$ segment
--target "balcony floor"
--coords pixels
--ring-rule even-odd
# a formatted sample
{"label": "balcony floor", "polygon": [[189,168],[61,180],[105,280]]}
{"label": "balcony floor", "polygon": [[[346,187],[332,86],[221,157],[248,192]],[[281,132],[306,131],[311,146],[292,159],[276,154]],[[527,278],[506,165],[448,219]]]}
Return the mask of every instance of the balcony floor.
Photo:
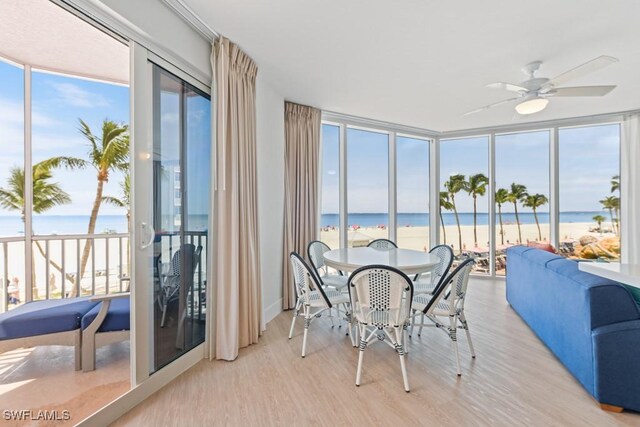
{"label": "balcony floor", "polygon": [[[130,389],[129,342],[122,342],[109,345],[98,349],[96,367],[95,371],[86,373],[74,370],[74,356],[72,347],[54,346],[43,346],[34,348],[20,349],[0,354],[0,408],[12,410],[68,410],[72,418],[68,422],[50,421],[51,425],[61,426],[73,425],[121,395]],[[25,422],[11,425],[37,425]],[[37,426],[49,425],[40,421]]]}

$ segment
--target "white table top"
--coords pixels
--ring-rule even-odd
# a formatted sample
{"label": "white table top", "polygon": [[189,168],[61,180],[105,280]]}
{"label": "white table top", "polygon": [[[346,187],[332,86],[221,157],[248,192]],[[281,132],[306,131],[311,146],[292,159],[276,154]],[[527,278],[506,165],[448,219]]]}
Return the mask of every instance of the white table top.
{"label": "white table top", "polygon": [[622,283],[640,288],[640,264],[609,263],[587,262],[579,262],[579,269],[586,272],[613,280]]}
{"label": "white table top", "polygon": [[329,251],[324,254],[325,262],[328,266],[341,271],[351,272],[363,266],[376,264],[394,267],[402,271],[408,275],[412,275],[430,271],[438,264],[439,260],[437,256],[429,254],[425,252],[405,249],[397,249],[383,250],[366,247],[360,247],[358,248],[347,248],[337,249]]}

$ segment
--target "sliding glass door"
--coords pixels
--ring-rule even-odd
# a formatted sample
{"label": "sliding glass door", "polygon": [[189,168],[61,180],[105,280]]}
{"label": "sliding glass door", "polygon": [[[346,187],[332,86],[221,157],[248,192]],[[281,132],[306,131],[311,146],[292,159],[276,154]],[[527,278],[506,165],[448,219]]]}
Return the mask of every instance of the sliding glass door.
{"label": "sliding glass door", "polygon": [[153,69],[153,149],[152,160],[153,198],[152,202],[154,238],[153,243],[153,299],[152,317],[153,361],[150,372],[154,372],[205,341],[206,299],[206,269],[205,262],[208,243],[208,228],[210,157],[210,99],[206,94],[173,74],[154,64]]}

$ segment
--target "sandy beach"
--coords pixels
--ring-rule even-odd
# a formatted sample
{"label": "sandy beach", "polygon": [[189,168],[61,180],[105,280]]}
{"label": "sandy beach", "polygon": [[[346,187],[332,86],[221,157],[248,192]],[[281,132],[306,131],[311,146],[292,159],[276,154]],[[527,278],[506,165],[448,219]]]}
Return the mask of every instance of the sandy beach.
{"label": "sandy beach", "polygon": [[[398,227],[398,245],[404,248],[418,250],[428,250],[429,227],[421,227]],[[577,240],[583,236],[588,235],[599,239],[603,237],[611,237],[613,233],[602,233],[588,231],[596,226],[592,223],[561,223],[560,228],[560,240]],[[389,238],[388,230],[375,227],[359,228],[356,235],[353,230],[349,232],[349,241],[355,234],[356,238],[367,236],[372,240],[379,238]],[[506,224],[504,228],[504,245],[519,243],[517,224]],[[472,249],[474,246],[473,225],[462,225],[461,229],[463,249]],[[538,241],[538,232],[535,224],[523,224],[521,227],[522,237],[525,244],[529,241]],[[339,246],[339,230],[321,231],[321,240],[334,249]],[[459,248],[457,226],[445,226],[446,238],[446,243],[453,246],[453,249],[457,252]],[[479,248],[487,248],[489,240],[489,228],[486,224],[477,226],[478,244]],[[549,224],[541,224],[540,226],[543,237],[542,241],[548,241],[549,231]],[[501,246],[501,240],[498,235],[497,242]],[[442,229],[441,230],[441,240],[444,244]],[[499,226],[496,226],[496,232],[499,233]]]}

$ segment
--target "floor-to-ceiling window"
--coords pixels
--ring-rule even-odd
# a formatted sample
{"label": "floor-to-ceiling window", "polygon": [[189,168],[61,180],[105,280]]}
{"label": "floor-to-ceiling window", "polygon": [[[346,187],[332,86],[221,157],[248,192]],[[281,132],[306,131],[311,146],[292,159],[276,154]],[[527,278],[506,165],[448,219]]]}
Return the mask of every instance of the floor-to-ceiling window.
{"label": "floor-to-ceiling window", "polygon": [[396,135],[396,205],[397,243],[400,247],[424,251],[428,251],[430,246],[429,237],[429,186],[430,140],[406,136]]}
{"label": "floor-to-ceiling window", "polygon": [[372,239],[389,238],[389,201],[388,197],[389,177],[389,137],[387,133],[376,132],[354,128],[347,128],[347,172],[348,240],[348,247],[366,246]]}
{"label": "floor-to-ceiling window", "polygon": [[322,124],[321,183],[322,183],[321,192],[320,223],[320,240],[327,244],[332,248],[336,248],[340,246],[339,211],[340,187],[340,127],[335,125]]}
{"label": "floor-to-ceiling window", "polygon": [[611,261],[618,261],[620,254],[620,229],[625,226],[619,222],[620,194],[620,125],[616,123],[598,126],[559,128],[559,157],[559,253],[571,258]]}
{"label": "floor-to-ceiling window", "polygon": [[489,138],[485,136],[474,137],[455,139],[444,139],[440,141],[440,207],[441,222],[440,243],[450,245],[458,259],[473,257],[476,261],[474,268],[476,273],[490,273],[489,261],[490,245],[488,212],[489,170]]}
{"label": "floor-to-ceiling window", "polygon": [[24,190],[23,186],[24,176],[24,67],[0,59],[0,129],[0,145],[3,149],[0,158],[0,286],[2,290],[0,298],[0,312],[16,307],[25,301],[26,293],[25,285],[24,226],[22,211],[24,204]]}
{"label": "floor-to-ceiling window", "polygon": [[[374,238],[393,238],[400,247],[427,251],[436,243],[451,245],[457,259],[475,258],[474,274],[505,275],[507,259],[507,248],[518,244],[534,246],[584,260],[617,261],[620,255],[620,231],[625,224],[619,224],[620,198],[620,122],[569,127],[564,122],[539,128],[528,126],[521,131],[515,125],[507,132],[489,129],[481,136],[458,136],[452,133],[433,143],[428,136],[394,131],[394,126],[381,124],[377,129],[368,122],[365,129],[332,117],[332,122],[323,124],[322,212],[321,235],[332,247],[343,241],[338,226],[343,215],[349,226],[343,237],[349,246],[365,245]],[[439,171],[439,191],[436,195],[429,181],[434,180],[432,167]],[[340,189],[345,190],[348,215],[340,211]],[[437,203],[441,206],[437,216],[430,215],[429,208]],[[346,161],[345,176],[340,175],[341,160]],[[344,142],[340,134],[341,125],[346,128]],[[435,224],[439,225],[437,235],[432,228]],[[490,210],[489,202],[492,197],[495,203]],[[434,153],[439,153],[437,158],[429,159]]]}
{"label": "floor-to-ceiling window", "polygon": [[495,183],[496,241],[495,274],[504,276],[506,267],[506,249],[512,245],[533,242],[548,245],[550,240],[549,215],[549,149],[550,133],[547,129],[541,131],[495,135]]}

